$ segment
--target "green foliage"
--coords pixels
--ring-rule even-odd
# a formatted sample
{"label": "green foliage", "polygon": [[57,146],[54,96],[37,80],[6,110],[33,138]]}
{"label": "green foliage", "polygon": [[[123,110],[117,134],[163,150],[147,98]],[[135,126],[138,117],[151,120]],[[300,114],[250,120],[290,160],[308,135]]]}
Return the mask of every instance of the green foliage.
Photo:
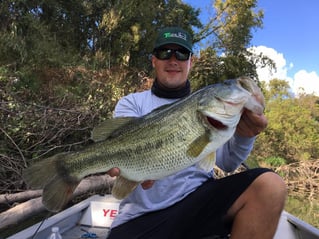
{"label": "green foliage", "polygon": [[318,215],[319,209],[319,204],[318,200],[309,198],[306,198],[302,196],[296,197],[289,196],[286,201],[285,210],[286,210],[293,215],[309,223],[313,226],[317,228],[319,227]]}
{"label": "green foliage", "polygon": [[268,89],[269,89],[267,93],[266,91],[265,98],[271,102],[276,100],[280,101],[284,99],[288,99],[293,97],[291,95],[289,92],[289,84],[287,81],[278,79],[273,79],[269,82]]}
{"label": "green foliage", "polygon": [[[13,1],[3,1],[0,10],[1,17],[0,30],[0,39],[2,43],[0,47],[0,65],[10,66],[14,71],[18,70],[22,72],[27,69],[37,71],[41,68],[71,66],[77,65],[81,62],[86,66],[97,70],[103,68],[112,68],[118,66],[127,66],[151,72],[151,65],[149,59],[149,55],[152,50],[155,37],[158,29],[167,26],[178,25],[190,31],[194,36],[194,43],[214,33],[216,37],[210,46],[219,54],[224,51],[225,56],[217,59],[220,63],[224,64],[224,71],[215,73],[225,78],[234,77],[240,74],[255,75],[254,65],[246,59],[247,53],[246,48],[251,38],[251,29],[261,26],[262,11],[255,12],[256,1],[246,0],[238,5],[238,0],[216,1],[215,6],[215,15],[209,23],[204,27],[198,18],[200,9],[194,9],[180,0],[158,1],[151,1],[141,0],[135,1],[123,0],[103,1],[99,0],[91,1],[52,1],[48,0],[40,1],[23,1],[19,0]],[[199,29],[197,33],[193,33],[193,28]],[[238,73],[238,69],[244,69]]]}
{"label": "green foliage", "polygon": [[222,72],[223,72],[221,63],[220,62],[220,57],[218,57],[214,49],[210,47],[206,49],[201,51],[200,53],[200,57],[194,57],[194,60],[192,70],[190,74],[190,79],[192,86],[193,90],[196,90],[206,85],[216,83],[222,80]]}
{"label": "green foliage", "polygon": [[52,32],[44,21],[41,21],[41,17],[40,5],[33,5],[33,2],[17,1],[4,1],[4,3],[1,7],[1,12],[3,15],[4,20],[8,25],[1,25],[0,38],[2,43],[0,49],[1,58],[0,59],[0,64],[10,66],[15,70],[20,70],[34,68],[39,69],[37,68],[52,66],[61,66],[67,64],[73,63],[76,56],[74,49],[62,45],[56,38],[56,32]]}
{"label": "green foliage", "polygon": [[241,76],[247,76],[258,79],[256,70],[256,66],[269,66],[273,67],[273,62],[268,58],[262,55],[257,55],[252,52],[247,50],[252,36],[252,29],[262,26],[263,11],[256,9],[256,1],[252,0],[244,1],[233,0],[221,1],[218,0],[214,2],[214,15],[211,20],[194,38],[197,39],[214,36],[208,44],[208,47],[200,50],[199,58],[196,58],[191,77],[192,82],[196,89],[206,85],[222,81],[222,80],[235,78]]}
{"label": "green foliage", "polygon": [[265,113],[269,122],[267,129],[258,137],[253,154],[259,161],[276,156],[285,159],[287,163],[291,162],[315,159],[319,158],[319,135],[318,106],[316,102],[319,98],[312,95],[305,95],[298,98],[291,98],[287,90],[287,82],[275,79],[269,83],[269,89],[266,93],[268,99]]}
{"label": "green foliage", "polygon": [[97,51],[101,51],[106,57],[107,66],[122,65],[144,69],[149,71],[151,67],[149,59],[149,55],[152,51],[154,42],[158,29],[167,26],[178,25],[192,32],[191,26],[202,27],[198,17],[199,12],[194,10],[190,6],[183,3],[179,0],[161,1],[149,1],[145,0],[133,1],[126,0],[124,1],[114,1],[109,3],[103,12],[100,24],[98,24],[99,37],[94,42],[93,48]]}
{"label": "green foliage", "polygon": [[47,69],[42,72],[38,72],[36,79],[28,78],[25,74],[23,79],[18,77],[10,77],[6,75],[6,71],[1,69],[0,84],[0,161],[2,166],[0,173],[0,193],[19,190],[24,186],[20,176],[22,168],[32,161],[44,158],[61,151],[77,150],[83,145],[89,143],[90,132],[95,125],[106,118],[112,117],[112,112],[118,99],[124,95],[134,91],[139,83],[138,71],[126,68],[115,68],[111,70],[89,71],[84,68],[54,69]]}
{"label": "green foliage", "polygon": [[251,0],[244,1],[240,0],[214,0],[214,6],[216,10],[216,17],[212,21],[212,23],[215,27],[215,31],[218,36],[219,41],[217,43],[220,47],[226,50],[226,55],[233,55],[237,56],[246,51],[246,49],[252,38],[252,29],[258,27],[262,26],[263,11],[259,10],[256,12],[257,1]]}
{"label": "green foliage", "polygon": [[284,158],[278,157],[272,156],[274,157],[269,157],[265,159],[264,160],[263,162],[272,167],[278,167],[286,164],[286,160]]}
{"label": "green foliage", "polygon": [[193,89],[198,89],[209,84],[217,83],[227,79],[234,79],[241,76],[247,76],[253,78],[257,78],[256,67],[253,62],[253,61],[248,59],[245,55],[229,56],[218,56],[216,52],[213,48],[209,47],[205,49],[200,51],[200,58],[194,57],[194,61],[192,71],[190,75],[190,79],[192,83]]}

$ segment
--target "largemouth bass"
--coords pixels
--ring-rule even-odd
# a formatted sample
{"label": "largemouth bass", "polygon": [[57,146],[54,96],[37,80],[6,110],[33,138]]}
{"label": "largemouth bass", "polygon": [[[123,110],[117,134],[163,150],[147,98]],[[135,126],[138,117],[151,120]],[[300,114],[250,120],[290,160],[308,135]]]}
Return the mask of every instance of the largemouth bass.
{"label": "largemouth bass", "polygon": [[29,167],[22,173],[27,184],[34,188],[43,188],[42,202],[49,211],[60,211],[72,197],[74,191],[81,179],[88,175],[105,172],[114,167],[120,168],[120,174],[115,181],[112,191],[113,195],[118,198],[124,198],[141,182],[145,180],[155,180],[168,176],[197,163],[199,167],[209,170],[213,168],[215,161],[215,151],[233,136],[244,107],[260,114],[265,107],[254,98],[261,93],[255,82],[248,78],[241,78],[234,80],[229,80],[222,83],[208,86],[175,103],[161,107],[140,118],[117,118],[109,120],[93,130],[93,138],[96,142],[77,152],[62,153],[53,156]]}

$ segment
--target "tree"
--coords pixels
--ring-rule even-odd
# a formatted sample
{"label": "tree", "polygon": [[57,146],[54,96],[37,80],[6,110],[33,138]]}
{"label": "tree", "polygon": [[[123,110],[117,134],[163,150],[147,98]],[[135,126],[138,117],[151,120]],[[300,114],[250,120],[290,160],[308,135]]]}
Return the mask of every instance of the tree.
{"label": "tree", "polygon": [[205,84],[210,84],[224,80],[238,77],[243,75],[258,79],[256,70],[257,66],[264,66],[268,65],[273,66],[273,62],[268,58],[262,55],[257,55],[253,52],[248,50],[249,45],[252,38],[252,29],[262,27],[263,11],[257,9],[257,0],[224,0],[226,1],[216,0],[213,5],[214,14],[208,24],[201,29],[195,37],[197,39],[203,39],[209,37],[208,47],[200,51],[200,59],[196,59],[192,77],[193,81],[197,82],[199,78],[207,77],[205,81],[201,80],[197,84],[199,88]]}
{"label": "tree", "polygon": [[99,38],[95,42],[95,49],[102,52],[104,55],[109,67],[116,65],[126,65],[132,67],[137,67],[141,69],[149,71],[151,69],[150,66],[149,56],[152,51],[155,38],[159,29],[165,26],[173,26],[178,25],[192,32],[192,26],[201,27],[201,24],[198,18],[199,11],[196,11],[188,5],[184,4],[181,0],[159,1],[138,0],[133,2],[128,0],[122,1],[110,1],[108,6],[105,10],[101,21],[98,25],[99,33]]}
{"label": "tree", "polygon": [[271,157],[278,157],[286,159],[287,163],[291,162],[307,160],[319,157],[319,136],[318,107],[316,102],[319,98],[312,95],[304,95],[299,98],[295,98],[290,95],[289,90],[288,82],[283,80],[274,79],[268,83],[266,90],[266,100],[267,100],[265,113],[268,119],[269,124],[265,131],[258,136],[253,155],[259,162]]}
{"label": "tree", "polygon": [[0,52],[2,56],[0,64],[4,65],[13,64],[19,68],[23,65],[38,67],[78,64],[78,60],[84,60],[86,64],[92,64],[98,67],[109,67],[123,65],[133,67],[145,68],[149,67],[149,54],[152,50],[154,39],[158,29],[164,26],[178,25],[191,31],[192,26],[198,27],[202,26],[198,18],[199,11],[194,9],[180,0],[173,0],[151,1],[141,0],[135,1],[121,0],[102,1],[104,0],[84,1],[57,1],[45,0],[41,1],[3,0],[1,6],[0,40],[4,43],[0,48]]}
{"label": "tree", "polygon": [[262,26],[263,11],[261,10],[256,11],[257,4],[257,0],[216,0],[214,4],[216,11],[216,16],[212,23],[215,27],[215,32],[217,36],[218,40],[216,42],[217,47],[225,50],[225,55],[239,55],[246,51],[246,49],[252,38],[252,29],[258,27]]}
{"label": "tree", "polygon": [[[61,35],[62,29],[58,32],[47,23],[45,19],[51,18],[51,24],[58,22],[59,17],[58,17],[51,12],[47,14],[46,7],[46,1],[41,2],[41,4],[36,1],[23,1],[19,0],[15,1],[8,1],[2,1],[0,13],[6,26],[1,23],[0,39],[3,44],[0,47],[0,52],[1,56],[0,61],[0,65],[12,66],[14,70],[21,70],[22,68],[31,69],[37,69],[48,66],[59,66],[73,62],[77,54],[74,48],[69,47],[71,43],[62,44],[61,38],[65,40],[63,41],[67,43],[69,39],[64,36],[58,37]],[[61,27],[62,23],[55,28]],[[61,16],[63,11],[59,11]],[[48,17],[51,13],[53,16]],[[62,9],[57,7],[55,8]]]}
{"label": "tree", "polygon": [[288,81],[282,80],[275,78],[270,81],[268,85],[268,91],[265,96],[269,101],[278,100],[280,101],[285,99],[292,98],[293,98],[291,94],[290,93],[290,87]]}

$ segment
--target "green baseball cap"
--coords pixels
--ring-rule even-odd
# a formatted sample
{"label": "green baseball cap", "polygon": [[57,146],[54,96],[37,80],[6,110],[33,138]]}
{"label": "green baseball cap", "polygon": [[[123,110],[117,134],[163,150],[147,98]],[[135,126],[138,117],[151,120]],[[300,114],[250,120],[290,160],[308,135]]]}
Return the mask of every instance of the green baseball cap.
{"label": "green baseball cap", "polygon": [[158,48],[164,45],[171,44],[176,44],[181,46],[187,49],[191,52],[192,52],[192,38],[191,36],[188,32],[183,29],[179,27],[167,27],[162,29],[161,29],[158,34],[157,38],[155,42],[154,49]]}

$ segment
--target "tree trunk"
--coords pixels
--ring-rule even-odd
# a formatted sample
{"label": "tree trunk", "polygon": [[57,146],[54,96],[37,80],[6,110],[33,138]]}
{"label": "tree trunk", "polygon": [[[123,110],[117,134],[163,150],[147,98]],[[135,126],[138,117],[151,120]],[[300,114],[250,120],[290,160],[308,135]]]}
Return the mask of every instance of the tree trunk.
{"label": "tree trunk", "polygon": [[[11,208],[4,212],[0,213],[0,229],[3,229],[12,225],[17,224],[22,221],[35,215],[46,210],[42,203],[41,197],[38,197],[19,204],[16,206]],[[103,175],[99,176],[93,176],[83,179],[77,188],[74,193],[74,197],[82,195],[88,192],[94,192],[103,190],[105,192],[109,193],[113,185],[114,178],[113,178],[108,175]]]}
{"label": "tree trunk", "polygon": [[27,190],[27,191],[11,194],[4,194],[0,195],[0,204],[9,204],[26,201],[27,200],[38,197],[42,195],[42,190]]}

